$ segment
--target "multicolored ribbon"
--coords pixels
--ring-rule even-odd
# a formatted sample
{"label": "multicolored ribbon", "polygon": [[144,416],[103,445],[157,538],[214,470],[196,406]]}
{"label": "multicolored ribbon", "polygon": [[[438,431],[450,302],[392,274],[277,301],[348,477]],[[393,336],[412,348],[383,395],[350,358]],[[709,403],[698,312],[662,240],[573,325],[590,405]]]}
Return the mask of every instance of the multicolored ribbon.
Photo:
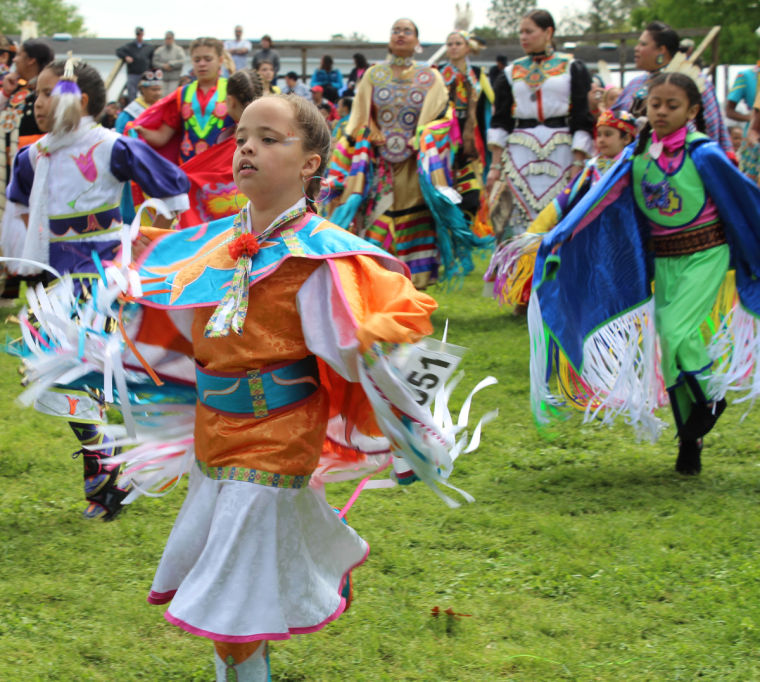
{"label": "multicolored ribbon", "polygon": [[256,234],[251,232],[250,203],[240,211],[233,224],[233,239],[229,242],[228,247],[231,257],[237,261],[234,274],[230,285],[205,327],[204,336],[211,338],[228,336],[231,330],[238,335],[242,334],[244,322],[247,315],[249,282],[252,262],[255,255],[260,249],[260,244],[278,228],[305,214],[308,209],[301,204],[278,217],[265,231]]}

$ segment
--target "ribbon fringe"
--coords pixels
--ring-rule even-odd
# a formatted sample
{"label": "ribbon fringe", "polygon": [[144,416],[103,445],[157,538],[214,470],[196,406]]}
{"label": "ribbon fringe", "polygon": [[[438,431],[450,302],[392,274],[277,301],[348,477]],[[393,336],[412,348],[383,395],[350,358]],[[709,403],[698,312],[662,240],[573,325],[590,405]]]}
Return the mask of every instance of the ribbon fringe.
{"label": "ribbon fringe", "polygon": [[[634,428],[637,438],[647,438],[654,443],[666,425],[653,412],[665,402],[658,370],[657,344],[654,326],[654,301],[650,300],[615,319],[589,336],[584,345],[583,367],[580,375],[589,394],[585,400],[584,423],[598,420],[605,424],[611,424],[617,416],[623,415],[626,422]],[[531,342],[531,404],[537,423],[546,424],[550,421],[550,409],[564,405],[564,401],[550,390],[548,382],[552,367],[551,351],[536,292],[532,292],[528,312],[528,320]],[[572,387],[564,387],[569,393]]]}

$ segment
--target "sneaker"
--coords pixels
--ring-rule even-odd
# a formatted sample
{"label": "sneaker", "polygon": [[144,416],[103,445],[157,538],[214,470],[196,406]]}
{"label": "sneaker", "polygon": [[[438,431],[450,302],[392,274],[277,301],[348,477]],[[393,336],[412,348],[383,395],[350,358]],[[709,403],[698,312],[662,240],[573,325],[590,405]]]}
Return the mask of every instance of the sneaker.
{"label": "sneaker", "polygon": [[83,518],[90,520],[103,519],[108,515],[108,510],[96,501],[90,501],[86,509],[82,513]]}

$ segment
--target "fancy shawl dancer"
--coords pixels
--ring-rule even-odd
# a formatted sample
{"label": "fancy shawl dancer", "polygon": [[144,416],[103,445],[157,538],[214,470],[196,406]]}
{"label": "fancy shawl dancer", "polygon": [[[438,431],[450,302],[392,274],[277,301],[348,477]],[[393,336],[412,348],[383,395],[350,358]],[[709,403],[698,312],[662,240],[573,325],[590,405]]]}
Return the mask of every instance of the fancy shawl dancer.
{"label": "fancy shawl dancer", "polygon": [[234,125],[226,109],[227,79],[220,76],[223,52],[223,43],[215,38],[202,37],[194,40],[190,46],[190,56],[195,80],[169,94],[144,112],[136,119],[134,128],[142,138],[169,160],[177,164],[186,162],[215,144],[223,130]]}
{"label": "fancy shawl dancer", "polygon": [[[71,275],[71,295],[87,298],[104,265],[115,259],[123,245],[124,231],[119,207],[122,190],[126,182],[133,180],[152,196],[162,198],[169,210],[178,213],[188,208],[188,180],[178,168],[161,158],[143,142],[122,136],[97,124],[95,120],[105,105],[105,86],[94,67],[71,60],[49,64],[39,75],[35,116],[40,129],[50,132],[32,145],[21,150],[15,160],[12,180],[8,190],[9,208],[28,225],[9,254],[60,275]],[[107,472],[102,464],[113,452],[106,434],[102,384],[89,382],[85,376],[80,381],[26,393],[37,409],[46,414],[67,419],[82,446],[85,497],[89,501],[83,516],[92,519],[109,519],[119,512],[126,491],[115,483],[119,471]],[[38,333],[32,324],[22,329],[26,336]],[[40,318],[51,311],[38,309],[35,314]],[[145,319],[138,317],[131,322],[137,327]],[[111,319],[105,326],[118,327],[116,320]],[[166,319],[168,337],[173,327]]]}
{"label": "fancy shawl dancer", "polygon": [[594,121],[589,112],[588,98],[591,82],[587,68],[572,55],[556,52],[553,45],[555,26],[551,14],[544,10],[534,10],[523,17],[520,23],[520,44],[527,55],[511,63],[494,84],[495,98],[494,114],[487,136],[488,145],[494,155],[487,181],[489,192],[497,180],[501,180],[504,191],[511,193],[513,207],[506,227],[494,224],[495,231],[506,236],[522,234],[538,214],[582,169],[587,158],[593,154],[592,130]]}
{"label": "fancy shawl dancer", "polygon": [[458,128],[459,145],[453,163],[455,186],[462,198],[461,209],[469,219],[476,234],[483,236],[493,233],[488,218],[488,207],[483,187],[489,154],[487,150],[485,137],[491,118],[494,93],[486,74],[481,68],[470,63],[470,55],[479,53],[483,44],[466,30],[455,30],[448,35],[446,45],[447,63],[441,67],[441,73],[448,90]]}
{"label": "fancy shawl dancer", "polygon": [[[189,489],[154,578],[149,601],[158,604],[171,603],[164,615],[169,622],[215,643],[217,679],[268,680],[267,641],[320,630],[345,610],[347,573],[367,558],[367,543],[326,503],[323,482],[373,474],[398,454],[396,480],[421,479],[451,505],[457,504],[442,492],[458,453],[476,449],[481,427],[477,426],[469,446],[465,435],[469,398],[455,427],[446,407],[449,385],[435,396],[435,414],[429,409],[434,387],[441,388],[457,358],[449,345],[422,340],[430,331],[434,299],[414,289],[407,266],[381,249],[326,221],[311,210],[330,151],[330,131],[315,106],[300,96],[274,95],[260,98],[246,108],[237,127],[233,172],[238,188],[250,201],[238,215],[178,231],[145,228],[138,260],[140,286],[129,290],[147,307],[169,311],[190,337],[196,365],[197,400],[193,437],[178,436],[188,456],[181,460],[166,442],[145,442],[115,459],[126,464],[124,476],[139,490],[154,491],[176,476],[178,460],[190,469]],[[96,358],[101,336],[87,330],[82,353],[90,368],[106,366]]]}
{"label": "fancy shawl dancer", "polygon": [[[585,418],[603,417],[606,422],[623,413],[630,424],[655,439],[663,426],[653,412],[659,404],[661,380],[667,389],[679,440],[676,470],[684,474],[700,473],[702,438],[711,430],[726,405],[726,392],[745,389],[750,400],[760,395],[760,322],[760,191],[732,165],[719,145],[701,132],[689,132],[690,122],[703,131],[700,94],[695,80],[682,73],[660,73],[647,83],[647,123],[634,149],[628,146],[621,161],[587,193],[561,224],[540,242],[528,318],[531,337],[532,402],[537,419],[545,422],[558,399],[550,394],[547,383],[559,351],[565,354],[590,394]],[[727,314],[715,320],[713,313],[729,267],[735,270],[737,298]]]}

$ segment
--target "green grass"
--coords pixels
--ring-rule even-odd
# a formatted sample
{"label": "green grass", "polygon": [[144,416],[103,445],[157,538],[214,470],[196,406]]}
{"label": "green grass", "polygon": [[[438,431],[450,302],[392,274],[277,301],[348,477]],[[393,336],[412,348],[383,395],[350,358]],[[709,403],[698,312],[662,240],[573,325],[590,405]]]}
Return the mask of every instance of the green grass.
{"label": "green grass", "polygon": [[[760,433],[756,412],[740,422],[745,406],[731,406],[707,440],[702,476],[685,479],[673,471],[675,448],[671,428],[657,444],[636,443],[628,427],[581,426],[576,418],[539,433],[528,408],[527,324],[482,297],[480,280],[472,275],[458,291],[433,292],[441,306],[435,318],[438,334],[449,318],[451,342],[471,348],[462,365],[468,374],[455,395],[455,406],[477,380],[490,373],[501,382],[476,397],[475,417],[498,405],[501,417],[486,428],[480,451],[460,458],[452,482],[476,496],[476,503],[450,511],[424,486],[363,492],[348,519],[372,547],[368,562],[354,573],[356,601],[348,613],[320,632],[272,644],[273,680],[760,680],[760,586],[758,566],[760,472],[756,458]],[[67,426],[14,404],[19,388],[16,360],[2,356],[0,370],[0,680],[213,680],[211,644],[169,625],[145,598],[166,538],[184,496],[182,489],[161,500],[141,499],[113,523],[82,522],[81,463],[68,456],[77,446]],[[346,484],[328,490],[330,502],[341,506],[353,490]],[[435,606],[468,616],[430,615]]]}

